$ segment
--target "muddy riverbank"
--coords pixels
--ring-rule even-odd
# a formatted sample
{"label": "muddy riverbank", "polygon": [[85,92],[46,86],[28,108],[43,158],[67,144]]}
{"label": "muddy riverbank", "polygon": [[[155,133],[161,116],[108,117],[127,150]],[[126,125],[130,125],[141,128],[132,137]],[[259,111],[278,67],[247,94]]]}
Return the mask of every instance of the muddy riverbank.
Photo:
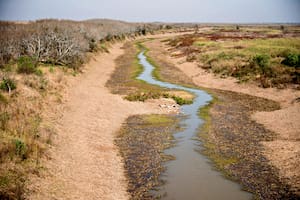
{"label": "muddy riverbank", "polygon": [[210,91],[219,99],[210,106],[209,111],[205,114],[207,118],[206,124],[203,129],[199,132],[200,139],[204,142],[205,148],[200,151],[211,158],[216,168],[220,170],[229,178],[240,182],[247,191],[254,193],[256,198],[261,199],[297,199],[296,191],[293,191],[290,186],[286,184],[287,180],[281,179],[277,168],[271,165],[269,161],[263,154],[263,147],[261,142],[266,141],[273,141],[277,134],[266,129],[261,125],[251,119],[251,113],[258,111],[271,111],[279,108],[278,103],[268,100],[243,94],[232,92],[217,90]]}
{"label": "muddy riverbank", "polygon": [[124,166],[128,184],[127,190],[132,200],[153,199],[160,197],[151,192],[157,189],[157,187],[163,184],[163,180],[159,176],[165,169],[162,163],[174,158],[163,153],[164,150],[174,145],[173,133],[178,129],[178,120],[175,116],[167,115],[137,115],[129,117],[123,125],[115,142],[118,147],[119,147],[120,153],[124,161]]}
{"label": "muddy riverbank", "polygon": [[[233,92],[212,89],[208,89],[211,93],[219,99],[218,103],[213,104],[209,113],[207,113],[210,118],[210,123],[200,135],[202,140],[205,144],[205,149],[197,149],[207,155],[213,160],[213,164],[229,178],[239,182],[243,185],[244,189],[253,193],[260,199],[297,199],[296,191],[292,190],[286,183],[287,181],[279,177],[278,169],[270,164],[269,160],[264,156],[261,142],[274,140],[276,134],[266,129],[261,125],[252,120],[251,115],[257,111],[272,111],[280,108],[278,103],[265,99]],[[189,83],[189,78],[184,75],[182,71],[178,70],[175,66],[169,63],[165,69],[161,63],[165,62],[159,54],[151,54],[151,48],[149,53],[151,60],[156,63],[159,68],[160,75],[167,74],[166,70],[171,71],[173,66],[176,72],[169,76],[167,81],[179,83],[178,80],[184,80],[183,85]],[[146,190],[150,189],[149,185],[145,188],[140,188],[134,193],[133,191],[137,189],[135,184],[129,182],[132,180],[142,180],[142,177],[128,178],[129,184],[128,188],[133,188],[133,190],[128,189],[132,195],[138,193],[146,198],[152,198]],[[135,54],[134,51],[129,54],[132,57],[121,60],[131,64]],[[128,79],[127,83],[131,83],[126,87],[130,86],[132,90],[141,83],[133,83]],[[118,80],[123,80],[122,73],[118,73]],[[155,184],[151,185],[155,187],[159,185],[159,181],[154,181]],[[122,87],[123,83],[118,86]],[[160,78],[164,79],[164,75]],[[161,158],[161,162],[165,161]],[[137,185],[142,186],[138,182]]]}

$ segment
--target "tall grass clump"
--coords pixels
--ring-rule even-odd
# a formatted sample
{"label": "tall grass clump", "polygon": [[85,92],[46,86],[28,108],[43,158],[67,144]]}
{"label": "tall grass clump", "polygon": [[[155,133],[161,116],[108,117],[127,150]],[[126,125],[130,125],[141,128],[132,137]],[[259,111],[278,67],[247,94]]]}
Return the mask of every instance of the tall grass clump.
{"label": "tall grass clump", "polygon": [[36,72],[36,64],[33,58],[28,56],[23,56],[19,58],[17,62],[17,71],[18,73],[31,74]]}
{"label": "tall grass clump", "polygon": [[0,83],[0,89],[4,91],[9,92],[16,89],[16,84],[15,80],[9,77],[3,77],[1,82]]}
{"label": "tall grass clump", "polygon": [[260,74],[266,76],[267,76],[271,75],[272,71],[271,67],[270,66],[270,56],[265,54],[257,54],[259,55],[255,55],[250,62],[250,65],[258,67],[259,73]]}

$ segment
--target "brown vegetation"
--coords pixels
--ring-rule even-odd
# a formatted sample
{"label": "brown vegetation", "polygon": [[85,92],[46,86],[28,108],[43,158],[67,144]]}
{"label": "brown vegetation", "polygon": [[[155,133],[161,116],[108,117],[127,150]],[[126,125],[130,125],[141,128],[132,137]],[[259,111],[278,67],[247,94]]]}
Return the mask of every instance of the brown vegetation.
{"label": "brown vegetation", "polygon": [[[17,75],[13,72],[5,72],[1,71],[0,75],[4,77],[2,82],[10,89],[1,91],[0,114],[0,121],[1,125],[0,136],[0,199],[23,199],[26,191],[27,178],[31,174],[39,175],[40,170],[42,166],[40,161],[45,151],[51,144],[54,131],[45,121],[46,118],[43,111],[52,109],[48,107],[49,104],[54,105],[61,102],[60,92],[64,87],[64,77],[57,78],[62,75],[67,77],[68,71],[64,72],[60,69],[51,72],[47,70],[41,75],[34,74],[26,75]],[[9,75],[10,79],[4,78]],[[12,80],[12,82],[4,81],[5,80]]]}
{"label": "brown vegetation", "polygon": [[85,61],[85,53],[89,51],[94,51],[98,43],[108,41],[125,39],[127,37],[135,37],[141,35],[145,35],[159,29],[160,27],[154,24],[138,24],[109,20],[91,20],[78,22],[74,21],[60,20],[37,20],[39,21],[21,24],[10,22],[0,22],[0,31],[1,29],[0,41],[1,45],[0,50],[0,66],[5,67],[3,66],[14,60],[16,60],[21,56],[28,56],[32,58],[35,65],[39,63],[47,63],[65,65],[76,68]]}
{"label": "brown vegetation", "polygon": [[0,37],[0,98],[0,199],[23,199],[26,192],[28,177],[34,174],[38,176],[43,165],[40,164],[40,160],[45,157],[44,153],[51,144],[52,137],[55,132],[47,123],[49,116],[45,116],[45,110],[52,110],[54,104],[62,102],[62,90],[65,86],[64,77],[78,74],[79,69],[87,60],[89,52],[101,51],[108,52],[107,43],[125,39],[127,37],[133,38],[142,34],[146,34],[160,27],[150,24],[136,24],[110,20],[94,20],[78,22],[63,20],[40,20],[35,22],[22,23],[6,22],[0,22],[0,28],[1,32]]}

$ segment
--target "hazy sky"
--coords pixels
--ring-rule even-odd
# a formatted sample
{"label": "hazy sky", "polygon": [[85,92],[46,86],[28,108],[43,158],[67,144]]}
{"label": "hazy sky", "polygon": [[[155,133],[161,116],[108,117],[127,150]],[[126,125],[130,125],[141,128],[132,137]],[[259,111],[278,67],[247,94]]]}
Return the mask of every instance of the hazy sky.
{"label": "hazy sky", "polygon": [[300,0],[0,0],[0,20],[32,20],[44,18],[49,18],[70,19],[81,20],[93,18],[103,18],[118,19],[128,21],[151,22],[155,21],[174,22],[235,22],[239,23],[272,22],[300,22]]}

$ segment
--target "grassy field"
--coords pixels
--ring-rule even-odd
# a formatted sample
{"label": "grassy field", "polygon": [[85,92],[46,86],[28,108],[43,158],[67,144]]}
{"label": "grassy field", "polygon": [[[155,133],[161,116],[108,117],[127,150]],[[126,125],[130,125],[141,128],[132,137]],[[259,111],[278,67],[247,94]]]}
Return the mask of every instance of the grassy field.
{"label": "grassy field", "polygon": [[230,76],[236,77],[241,82],[246,82],[250,81],[258,83],[262,87],[271,87],[284,88],[288,86],[299,87],[300,81],[300,27],[295,27],[285,31],[273,28],[243,28],[235,29],[228,27],[229,28],[217,29],[217,28],[206,31],[178,37],[168,41],[168,45],[181,50],[181,54],[176,54],[173,56],[187,56],[187,61],[195,61],[199,63],[199,66],[211,72],[218,74],[223,77]]}

